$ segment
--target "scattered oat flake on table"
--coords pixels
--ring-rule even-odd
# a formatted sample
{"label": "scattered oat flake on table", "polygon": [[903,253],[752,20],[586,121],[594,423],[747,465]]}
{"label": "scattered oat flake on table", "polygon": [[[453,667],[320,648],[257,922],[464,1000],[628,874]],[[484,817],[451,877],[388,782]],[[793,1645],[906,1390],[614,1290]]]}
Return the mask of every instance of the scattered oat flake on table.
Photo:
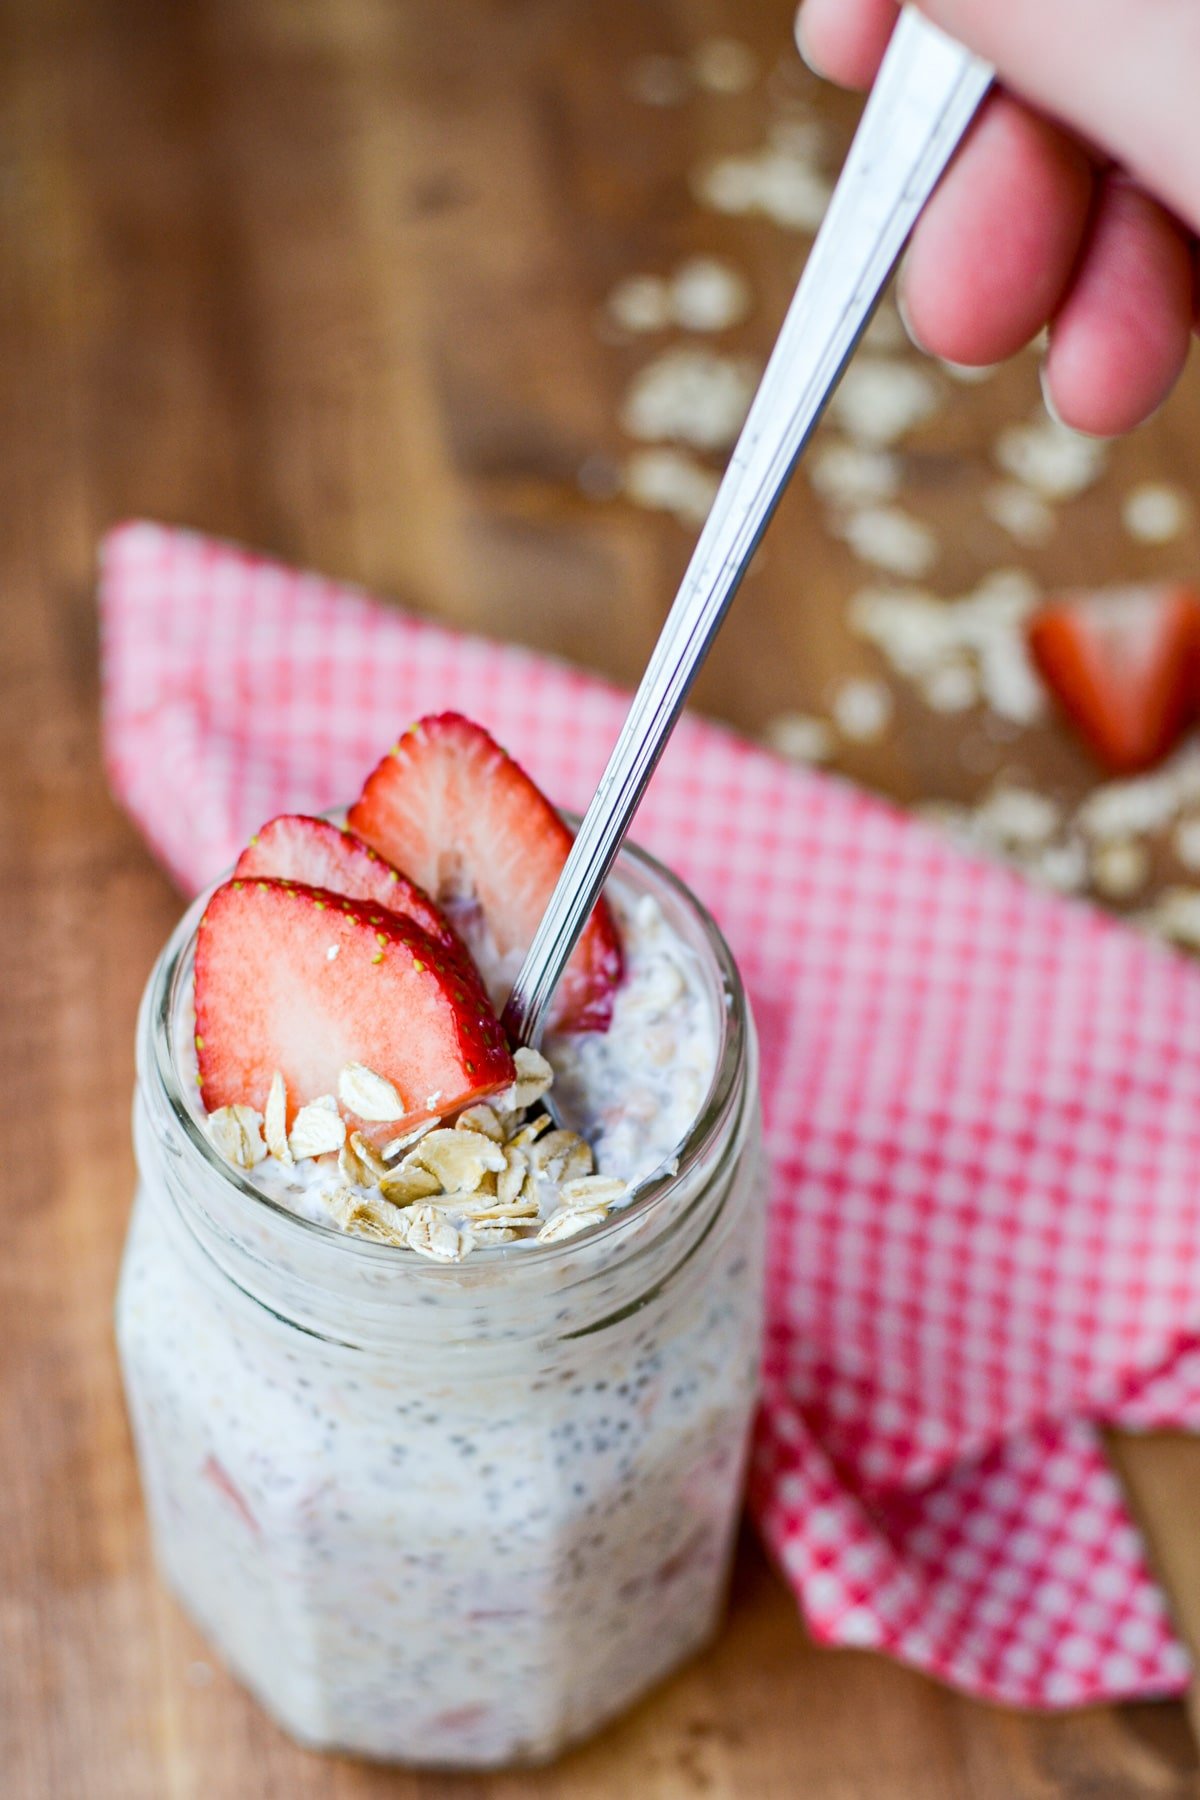
{"label": "scattered oat flake on table", "polygon": [[857,742],[875,742],[884,735],[891,721],[894,709],[892,692],[885,682],[860,676],[844,682],[834,695],[831,710],[838,728],[844,738]]}
{"label": "scattered oat flake on table", "polygon": [[1007,850],[1037,849],[1052,842],[1062,825],[1062,809],[1051,797],[1035,790],[1005,783],[994,788],[975,809],[976,826],[985,840]]}
{"label": "scattered oat flake on table", "polygon": [[633,274],[620,281],[607,297],[606,308],[609,316],[622,330],[635,334],[660,332],[670,324],[672,317],[671,293],[665,278],[650,274]]}
{"label": "scattered oat flake on table", "polygon": [[1040,495],[1016,480],[993,483],[983,493],[983,506],[988,515],[1016,541],[1029,547],[1040,547],[1047,543],[1055,531],[1057,519],[1053,510]]}
{"label": "scattered oat flake on table", "polygon": [[725,36],[717,36],[703,40],[695,49],[690,59],[691,72],[697,86],[710,93],[725,95],[736,95],[748,91],[757,81],[759,74],[759,61],[753,50],[741,40]]}
{"label": "scattered oat flake on table", "polygon": [[769,720],[764,731],[764,739],[771,749],[790,760],[804,764],[821,764],[829,761],[834,752],[834,736],[829,724],[820,718],[798,712],[785,712]]}
{"label": "scattered oat flake on table", "polygon": [[1050,845],[1030,861],[1023,862],[1022,866],[1029,877],[1040,885],[1062,894],[1083,894],[1088,888],[1088,865],[1086,851],[1078,841],[1069,841],[1062,844]]}
{"label": "scattered oat flake on table", "polygon": [[1181,866],[1190,872],[1200,871],[1200,817],[1193,816],[1181,820],[1176,827],[1172,839],[1172,847],[1175,855]]}
{"label": "scattered oat flake on table", "polygon": [[671,350],[644,367],[632,381],[621,410],[621,423],[630,436],[646,441],[672,440],[710,451],[725,449],[734,443],[746,416],[757,382],[757,366],[747,358],[721,356],[710,350],[689,347]]}
{"label": "scattered oat flake on table", "polygon": [[832,184],[818,165],[820,138],[819,127],[804,121],[794,134],[779,136],[754,152],[745,155],[722,157],[700,166],[691,180],[697,199],[714,210],[733,215],[758,214],[770,218],[780,226],[807,234],[815,233],[822,222],[832,194]]}
{"label": "scattered oat flake on table", "polygon": [[744,276],[727,262],[712,256],[697,256],[687,260],[676,269],[669,283],[668,305],[675,323],[682,329],[695,332],[714,332],[728,329],[742,321],[750,310],[751,290]]}
{"label": "scattered oat flake on table", "polygon": [[987,706],[997,715],[1027,726],[1040,723],[1047,717],[1048,709],[1045,688],[1029,655],[1027,645],[1016,632],[1006,633],[998,630],[979,643],[978,652],[981,690]]}
{"label": "scattered oat flake on table", "polygon": [[880,447],[890,446],[936,413],[941,398],[936,380],[927,369],[917,364],[893,358],[860,355],[848,368],[830,404],[831,415],[853,439]]}
{"label": "scattered oat flake on table", "polygon": [[1200,801],[1200,746],[1194,740],[1186,744],[1160,768],[1145,775],[1107,783],[1093,790],[1079,807],[1075,818],[1080,828],[1092,839],[1120,839],[1164,830],[1189,807]]}
{"label": "scattered oat flake on table", "polygon": [[953,714],[968,711],[978,704],[982,698],[980,684],[975,670],[968,661],[953,659],[935,667],[917,686],[924,703],[933,711],[945,714]]}
{"label": "scattered oat flake on table", "polygon": [[847,619],[852,631],[873,644],[899,674],[923,690],[942,667],[966,663],[975,671],[981,693],[994,712],[1025,726],[1044,716],[1045,694],[1028,654],[1024,623],[1037,604],[1038,587],[1020,571],[994,571],[969,595],[946,601],[918,588],[870,588],[851,600]]}
{"label": "scattered oat flake on table", "polygon": [[1200,950],[1200,890],[1176,885],[1163,891],[1148,911],[1141,915],[1139,922],[1155,933],[1189,949]]}
{"label": "scattered oat flake on table", "polygon": [[1105,470],[1108,454],[1105,442],[1075,432],[1051,418],[1042,411],[1031,422],[1007,426],[995,442],[994,455],[999,466],[1048,500],[1067,500],[1078,496],[1097,481]]}
{"label": "scattered oat flake on table", "polygon": [[1164,483],[1145,483],[1131,490],[1124,500],[1121,516],[1127,532],[1137,541],[1149,544],[1162,544],[1172,541],[1183,533],[1190,523],[1192,508],[1189,496],[1179,488]]}
{"label": "scattered oat flake on table", "polygon": [[1098,843],[1092,851],[1090,859],[1091,885],[1104,898],[1119,900],[1129,899],[1145,887],[1151,873],[1151,858],[1145,846],[1134,839],[1118,839]]}
{"label": "scattered oat flake on table", "polygon": [[889,451],[849,440],[833,438],[821,441],[803,465],[812,489],[832,505],[846,507],[890,500],[898,493],[901,485],[901,465],[899,459]]}
{"label": "scattered oat flake on table", "polygon": [[917,578],[929,573],[939,557],[939,543],[934,533],[922,522],[897,506],[870,506],[853,510],[833,526],[834,534],[845,542],[859,559],[898,576]]}
{"label": "scattered oat flake on table", "polygon": [[670,512],[684,525],[702,524],[707,517],[719,484],[719,478],[713,471],[684,452],[668,449],[637,451],[628,458],[625,469],[624,492],[632,502],[648,509]]}
{"label": "scattered oat flake on table", "polygon": [[624,467],[624,493],[634,504],[659,513],[673,513],[682,526],[701,526],[707,518],[720,483],[712,470],[681,450],[635,450]]}

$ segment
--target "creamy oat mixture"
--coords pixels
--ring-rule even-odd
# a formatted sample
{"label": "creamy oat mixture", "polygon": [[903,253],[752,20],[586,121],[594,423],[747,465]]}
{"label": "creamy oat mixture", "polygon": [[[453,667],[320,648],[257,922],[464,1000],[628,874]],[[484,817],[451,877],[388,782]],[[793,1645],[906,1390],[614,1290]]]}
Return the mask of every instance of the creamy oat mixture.
{"label": "creamy oat mixture", "polygon": [[[404,1110],[392,1084],[362,1064],[346,1064],[335,1093],[302,1106],[287,1131],[285,1087],[277,1074],[263,1114],[243,1105],[196,1113],[220,1151],[268,1195],[304,1217],[446,1262],[492,1246],[566,1239],[599,1224],[656,1170],[674,1171],[674,1154],[689,1132],[711,1083],[717,1052],[718,1023],[694,953],[670,930],[654,897],[610,898],[626,958],[608,1031],[550,1036],[542,1053],[517,1051],[518,1079],[511,1089],[444,1122],[438,1118],[388,1142],[348,1130],[342,1111],[384,1125]],[[460,910],[454,918],[498,1007],[507,996],[521,958],[500,958],[478,914]],[[191,1005],[182,1006],[176,1051],[188,1076],[196,1070]],[[546,1111],[548,1097],[561,1123]]]}

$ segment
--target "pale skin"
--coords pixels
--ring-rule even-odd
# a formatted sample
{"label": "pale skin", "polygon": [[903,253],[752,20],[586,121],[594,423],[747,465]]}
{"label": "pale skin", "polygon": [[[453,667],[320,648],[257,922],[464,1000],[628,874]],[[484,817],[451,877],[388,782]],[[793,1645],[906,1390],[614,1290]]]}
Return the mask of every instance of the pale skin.
{"label": "pale skin", "polygon": [[[935,354],[963,364],[988,365],[1012,355],[1049,325],[1043,383],[1052,411],[1075,428],[1101,437],[1125,433],[1149,417],[1166,399],[1185,365],[1196,317],[1200,188],[1200,7],[1195,0],[919,0],[922,12],[995,65],[1003,85],[989,100],[917,227],[901,273],[902,306],[914,340]],[[897,16],[896,0],[804,0],[796,24],[801,52],[816,70],[843,85],[866,88],[874,77]]]}

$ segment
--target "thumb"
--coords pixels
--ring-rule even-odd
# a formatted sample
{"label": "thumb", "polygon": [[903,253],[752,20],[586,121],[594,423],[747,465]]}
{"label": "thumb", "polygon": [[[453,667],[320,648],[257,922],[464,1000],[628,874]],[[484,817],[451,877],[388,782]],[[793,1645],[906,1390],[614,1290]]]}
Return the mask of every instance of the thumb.
{"label": "thumb", "polygon": [[1193,0],[1000,0],[918,0],[921,12],[991,63],[1007,86],[1108,153],[1196,230],[1200,232],[1200,9]]}

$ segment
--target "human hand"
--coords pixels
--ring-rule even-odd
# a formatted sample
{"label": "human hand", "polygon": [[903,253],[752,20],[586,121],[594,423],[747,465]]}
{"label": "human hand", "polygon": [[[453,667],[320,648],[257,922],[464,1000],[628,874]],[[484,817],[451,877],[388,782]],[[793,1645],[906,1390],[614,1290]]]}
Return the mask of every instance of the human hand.
{"label": "human hand", "polygon": [[[996,67],[1004,87],[989,99],[917,226],[901,275],[901,304],[914,339],[934,354],[966,364],[990,364],[1011,355],[1049,324],[1050,342],[1042,378],[1049,405],[1067,424],[1096,435],[1115,435],[1143,422],[1166,398],[1186,363],[1195,314],[1196,243],[1200,214],[1200,5],[1186,0],[919,0],[922,12]],[[873,80],[897,16],[896,0],[804,0],[796,24],[801,53],[816,71],[846,86],[865,87]]]}

